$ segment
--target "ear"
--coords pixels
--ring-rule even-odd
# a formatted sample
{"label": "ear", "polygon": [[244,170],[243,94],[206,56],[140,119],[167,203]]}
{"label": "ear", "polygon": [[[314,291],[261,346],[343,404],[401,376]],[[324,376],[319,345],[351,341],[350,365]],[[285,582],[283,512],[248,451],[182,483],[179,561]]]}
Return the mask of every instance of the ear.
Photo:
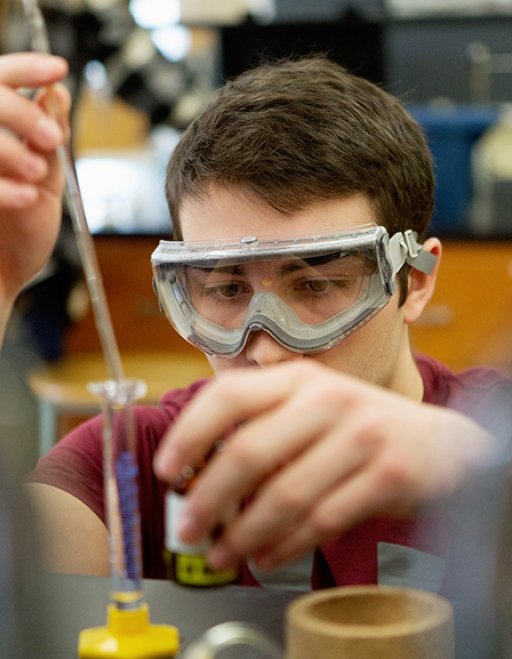
{"label": "ear", "polygon": [[406,324],[410,324],[417,320],[430,300],[434,292],[437,275],[440,265],[442,249],[440,241],[436,238],[428,238],[422,248],[436,255],[437,259],[433,270],[431,274],[426,274],[411,267],[408,274],[408,292],[407,297],[402,307],[403,318]]}

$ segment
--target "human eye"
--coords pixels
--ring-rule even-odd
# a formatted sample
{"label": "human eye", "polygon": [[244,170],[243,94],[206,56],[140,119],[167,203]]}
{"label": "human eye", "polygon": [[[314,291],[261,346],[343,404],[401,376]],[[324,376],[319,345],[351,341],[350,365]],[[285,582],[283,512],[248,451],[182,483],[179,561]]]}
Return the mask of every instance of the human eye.
{"label": "human eye", "polygon": [[205,268],[189,268],[187,272],[188,285],[188,289],[197,303],[208,304],[232,303],[245,298],[245,296],[251,294],[251,289],[243,273],[231,268],[214,268],[209,269]]}
{"label": "human eye", "polygon": [[305,279],[297,283],[296,290],[312,294],[324,294],[336,287],[336,282],[323,278],[321,279]]}
{"label": "human eye", "polygon": [[288,289],[289,300],[292,306],[302,318],[309,317],[313,314],[317,317],[327,317],[350,307],[364,294],[368,281],[366,277],[361,277],[359,273],[335,263],[302,272],[300,276],[295,279],[293,287]]}
{"label": "human eye", "polygon": [[220,282],[209,282],[204,285],[203,290],[203,296],[208,299],[220,302],[231,302],[238,301],[250,293],[249,286],[243,282],[239,281],[228,281]]}

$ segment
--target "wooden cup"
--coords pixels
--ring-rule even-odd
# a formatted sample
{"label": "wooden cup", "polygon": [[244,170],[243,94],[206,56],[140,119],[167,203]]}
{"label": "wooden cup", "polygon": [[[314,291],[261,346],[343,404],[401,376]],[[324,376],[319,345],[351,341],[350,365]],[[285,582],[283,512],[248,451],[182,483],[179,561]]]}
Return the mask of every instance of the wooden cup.
{"label": "wooden cup", "polygon": [[440,596],[424,591],[407,588],[369,585],[340,587],[309,593],[293,601],[288,607],[286,615],[286,659],[407,659],[454,659],[453,611],[450,603]]}

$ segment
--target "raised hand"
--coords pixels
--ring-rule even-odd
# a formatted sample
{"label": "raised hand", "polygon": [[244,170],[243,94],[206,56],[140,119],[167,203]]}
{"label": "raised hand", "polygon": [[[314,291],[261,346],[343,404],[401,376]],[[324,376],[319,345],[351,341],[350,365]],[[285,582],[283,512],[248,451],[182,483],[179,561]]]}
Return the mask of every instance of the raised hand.
{"label": "raised hand", "polygon": [[[20,289],[44,266],[51,253],[60,227],[63,178],[56,156],[56,148],[67,138],[70,101],[68,93],[62,85],[56,84],[67,75],[67,64],[62,58],[34,53],[19,53],[0,56],[0,314],[2,322]],[[19,92],[20,88],[38,89],[34,101]]]}

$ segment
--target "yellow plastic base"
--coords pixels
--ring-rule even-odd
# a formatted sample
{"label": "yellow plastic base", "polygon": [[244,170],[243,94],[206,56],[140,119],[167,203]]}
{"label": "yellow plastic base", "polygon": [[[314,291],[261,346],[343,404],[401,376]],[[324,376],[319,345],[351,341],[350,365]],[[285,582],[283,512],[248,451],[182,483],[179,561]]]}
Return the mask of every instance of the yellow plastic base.
{"label": "yellow plastic base", "polygon": [[87,629],[83,630],[79,635],[78,656],[82,659],[112,658],[121,659],[170,659],[176,656],[179,650],[179,632],[175,627],[166,625],[151,625],[147,603],[145,603],[135,610],[121,610],[112,604],[108,605],[108,615],[107,626]]}

